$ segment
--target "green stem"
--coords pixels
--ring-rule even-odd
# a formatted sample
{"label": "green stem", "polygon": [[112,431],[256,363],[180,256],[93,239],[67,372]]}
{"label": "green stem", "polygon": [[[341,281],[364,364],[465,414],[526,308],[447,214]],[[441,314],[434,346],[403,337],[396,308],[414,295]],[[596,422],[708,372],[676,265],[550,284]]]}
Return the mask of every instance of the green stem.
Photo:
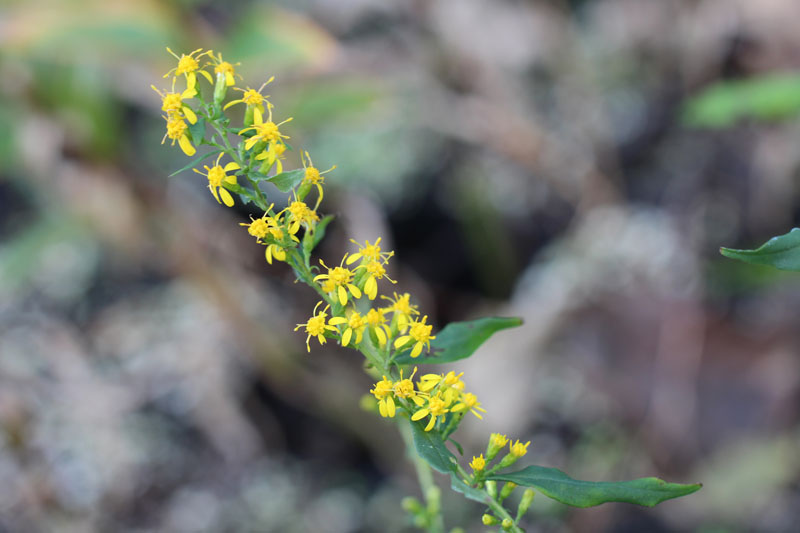
{"label": "green stem", "polygon": [[415,447],[411,430],[410,421],[407,423],[399,422],[399,429],[407,449],[407,454],[414,464],[418,480],[421,490],[430,510],[432,503],[438,511],[431,517],[427,528],[428,533],[444,533],[444,521],[440,509],[440,502],[431,502],[430,498],[433,490],[439,489],[434,482],[431,468],[426,461],[415,452]]}

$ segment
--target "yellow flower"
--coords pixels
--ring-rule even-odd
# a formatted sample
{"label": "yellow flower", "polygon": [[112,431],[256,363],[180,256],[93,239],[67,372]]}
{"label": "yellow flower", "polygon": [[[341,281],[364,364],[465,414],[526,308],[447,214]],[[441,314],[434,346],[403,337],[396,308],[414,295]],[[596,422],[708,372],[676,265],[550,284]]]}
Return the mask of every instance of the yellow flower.
{"label": "yellow flower", "polygon": [[287,207],[286,211],[288,211],[290,220],[289,227],[289,232],[294,235],[300,228],[301,224],[305,224],[310,228],[311,223],[319,220],[319,217],[315,210],[311,209],[302,201],[295,200]]}
{"label": "yellow flower", "polygon": [[395,285],[396,281],[387,276],[383,264],[377,261],[370,261],[366,262],[362,262],[357,268],[362,268],[368,273],[364,283],[364,292],[372,301],[376,298],[378,290],[377,284],[377,280],[385,278]]}
{"label": "yellow flower", "polygon": [[287,146],[282,142],[272,142],[266,150],[263,151],[254,158],[257,160],[263,160],[264,164],[260,170],[262,173],[266,173],[272,165],[276,163],[276,171],[278,174],[283,172],[282,160]]}
{"label": "yellow flower", "polygon": [[193,145],[192,145],[188,135],[188,127],[180,116],[168,116],[162,117],[167,120],[167,128],[165,136],[162,139],[162,145],[168,137],[172,140],[171,145],[174,145],[175,141],[177,140],[182,151],[188,156],[192,156],[197,152]]}
{"label": "yellow flower", "polygon": [[255,130],[255,134],[245,141],[245,149],[249,150],[256,144],[261,141],[268,142],[280,142],[284,138],[290,138],[280,133],[279,126],[292,120],[292,118],[287,119],[277,124],[272,121],[272,114],[271,107],[268,107],[268,121],[264,121],[261,111],[257,108],[253,109],[254,117],[254,125],[243,129],[239,132],[240,135],[245,132],[251,130]]}
{"label": "yellow flower", "polygon": [[411,419],[416,421],[430,415],[430,419],[424,431],[430,431],[436,423],[437,419],[444,420],[448,411],[444,400],[438,395],[438,394],[428,398],[428,406],[415,412]]}
{"label": "yellow flower", "polygon": [[305,170],[304,178],[302,183],[317,186],[318,194],[317,206],[322,201],[323,195],[323,190],[322,185],[324,182],[324,174],[328,173],[336,168],[336,164],[328,169],[321,172],[314,166],[309,153],[306,151],[301,153],[303,166]]}
{"label": "yellow flower", "polygon": [[389,328],[386,324],[386,319],[384,315],[384,311],[380,309],[371,308],[366,315],[366,319],[368,326],[375,334],[381,347],[382,347],[386,344],[388,339],[391,335],[391,332]]}
{"label": "yellow flower", "polygon": [[460,395],[464,388],[464,383],[460,378],[464,372],[457,374],[453,371],[449,371],[446,375],[436,374],[426,374],[421,377],[419,386],[420,390],[426,391],[430,391],[438,386],[438,392],[443,394],[444,399],[449,407]]}
{"label": "yellow flower", "polygon": [[413,378],[417,371],[416,366],[411,375],[407,378],[403,378],[403,369],[400,370],[400,380],[394,384],[394,390],[395,394],[398,398],[409,399],[413,401],[418,406],[422,406],[425,402],[423,395],[414,389]]}
{"label": "yellow flower", "polygon": [[317,275],[313,281],[326,280],[326,283],[322,285],[324,291],[329,293],[336,291],[340,304],[345,305],[348,300],[348,291],[356,299],[361,298],[362,293],[359,288],[352,283],[354,273],[347,268],[342,266],[347,256],[345,255],[339,267],[330,268],[321,261],[322,266],[327,269],[328,273]]}
{"label": "yellow flower", "polygon": [[192,92],[191,96],[196,95],[196,72],[200,72],[213,86],[214,82],[210,74],[204,70],[200,69],[198,59],[203,56],[211,53],[211,51],[201,52],[202,48],[195,50],[189,54],[182,54],[179,56],[173,52],[170,48],[166,50],[178,60],[178,65],[165,74],[164,79],[174,73],[174,77],[185,75],[187,83],[187,90]]}
{"label": "yellow flower", "polygon": [[394,317],[393,320],[397,325],[399,331],[405,331],[412,316],[420,314],[416,305],[410,304],[410,294],[406,293],[400,295],[393,293],[394,298],[382,296],[382,298],[390,301],[393,304],[383,309],[388,312],[392,312]]}
{"label": "yellow flower", "polygon": [[240,63],[232,64],[223,60],[221,52],[218,57],[214,56],[213,52],[209,51],[209,56],[211,59],[211,63],[214,67],[214,71],[217,77],[224,77],[226,86],[233,86],[235,83],[235,75],[236,77],[234,66],[240,65]]}
{"label": "yellow flower", "polygon": [[274,80],[273,76],[257,90],[248,87],[246,90],[238,88],[234,88],[234,90],[242,91],[243,95],[241,99],[233,100],[226,104],[223,109],[225,110],[234,105],[239,103],[243,103],[252,108],[257,108],[262,113],[265,111],[264,104],[265,100],[269,108],[271,105],[266,99],[270,96],[261,94],[262,89]]}
{"label": "yellow flower", "polygon": [[451,412],[465,411],[468,410],[474,414],[478,419],[482,419],[480,412],[486,413],[486,410],[481,407],[476,395],[472,393],[466,393],[461,396],[460,402],[451,408]]}
{"label": "yellow flower", "polygon": [[224,203],[227,207],[231,207],[235,204],[233,198],[223,184],[237,185],[237,180],[235,175],[228,176],[226,172],[241,168],[236,162],[230,162],[223,167],[218,164],[224,153],[220,153],[215,162],[215,166],[210,168],[208,166],[204,166],[206,173],[196,169],[192,169],[198,173],[206,176],[209,182],[208,187],[214,197],[219,203]]}
{"label": "yellow flower", "polygon": [[418,357],[426,346],[430,349],[430,341],[437,337],[431,336],[432,326],[425,323],[428,316],[424,316],[421,321],[414,320],[410,324],[410,328],[408,334],[402,336],[395,340],[394,347],[398,349],[413,341],[414,343],[410,356],[413,358]]}
{"label": "yellow flower", "polygon": [[510,445],[510,452],[514,457],[519,458],[523,456],[527,453],[527,449],[531,441],[529,441],[523,445],[518,439],[513,445]]}
{"label": "yellow flower", "polygon": [[484,470],[486,465],[486,461],[483,457],[483,453],[477,457],[473,456],[473,458],[469,465],[473,470],[475,472],[479,472]]}
{"label": "yellow flower", "polygon": [[271,204],[266,210],[263,216],[257,219],[250,217],[251,221],[250,223],[241,223],[238,225],[247,227],[249,234],[257,239],[259,243],[270,233],[271,227],[269,221],[270,218],[268,213],[275,205]]}
{"label": "yellow flower", "polygon": [[382,381],[377,382],[374,388],[369,391],[379,400],[379,411],[382,417],[394,417],[396,409],[394,401],[392,397],[393,387],[393,383],[384,376],[383,377]]}
{"label": "yellow flower", "polygon": [[317,339],[321,345],[326,342],[325,333],[328,331],[336,332],[337,328],[326,323],[328,306],[318,313],[317,309],[324,302],[318,302],[314,309],[312,316],[306,323],[296,325],[295,331],[304,326],[307,334],[307,338],[306,342],[308,351],[310,352],[310,345],[309,343],[312,336],[317,338]]}
{"label": "yellow flower", "polygon": [[348,324],[342,335],[341,342],[341,346],[348,346],[353,334],[356,334],[355,346],[362,342],[363,332],[367,326],[366,322],[359,312],[353,311],[349,316],[349,318],[339,317],[332,318],[329,322],[332,325]]}
{"label": "yellow flower", "polygon": [[372,245],[367,239],[364,245],[362,245],[353,239],[350,241],[359,247],[359,251],[349,256],[347,264],[351,264],[362,259],[368,262],[381,262],[384,264],[388,263],[388,260],[394,255],[394,251],[382,252],[379,244],[382,239],[380,236]]}
{"label": "yellow flower", "polygon": [[183,103],[183,100],[194,96],[194,92],[187,89],[182,93],[178,93],[174,92],[174,80],[172,92],[162,92],[153,85],[150,85],[152,89],[157,92],[162,99],[162,111],[165,111],[169,117],[180,118],[186,118],[190,124],[195,124],[197,120],[196,114],[189,106]]}

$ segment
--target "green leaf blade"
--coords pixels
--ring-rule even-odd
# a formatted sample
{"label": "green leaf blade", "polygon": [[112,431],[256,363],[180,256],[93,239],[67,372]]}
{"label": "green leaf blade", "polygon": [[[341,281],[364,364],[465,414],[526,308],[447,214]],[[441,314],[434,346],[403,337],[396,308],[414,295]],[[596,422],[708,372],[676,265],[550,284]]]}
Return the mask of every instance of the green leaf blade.
{"label": "green leaf blade", "polygon": [[182,172],[195,167],[199,163],[211,157],[220,153],[220,150],[212,150],[212,151],[201,156],[193,160],[189,163],[183,167],[171,173],[168,177],[172,177]]}
{"label": "green leaf blade", "polygon": [[272,183],[283,193],[287,193],[299,184],[303,179],[305,175],[305,169],[301,168],[280,173],[265,179]]}
{"label": "green leaf blade", "polygon": [[783,235],[774,237],[758,248],[750,250],[739,249],[721,248],[720,253],[727,257],[753,264],[768,265],[783,270],[800,271],[800,228],[795,228]]}
{"label": "green leaf blade", "polygon": [[617,482],[588,482],[574,479],[558,469],[532,465],[518,472],[494,474],[489,479],[513,482],[517,484],[534,488],[551,498],[567,505],[584,508],[611,502],[629,503],[651,507],[664,501],[693,493],[701,488],[702,484],[685,484],[669,483],[655,477],[641,478],[629,481]]}
{"label": "green leaf blade", "polygon": [[515,317],[486,317],[471,321],[450,323],[437,333],[436,338],[431,343],[431,354],[411,359],[409,352],[398,355],[395,361],[399,364],[440,364],[449,363],[470,357],[488,338],[498,331],[522,325],[522,319]]}
{"label": "green leaf blade", "polygon": [[440,472],[446,474],[455,472],[457,461],[454,455],[450,452],[442,441],[438,433],[432,431],[426,432],[419,422],[410,422],[415,446],[417,452],[431,467]]}

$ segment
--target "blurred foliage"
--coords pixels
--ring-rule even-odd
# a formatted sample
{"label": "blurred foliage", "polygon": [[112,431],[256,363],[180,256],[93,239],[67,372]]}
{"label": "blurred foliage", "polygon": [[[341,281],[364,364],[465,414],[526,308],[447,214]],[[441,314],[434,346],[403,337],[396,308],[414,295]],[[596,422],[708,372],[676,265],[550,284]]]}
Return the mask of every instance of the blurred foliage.
{"label": "blurred foliage", "polygon": [[743,119],[771,121],[785,120],[795,117],[800,111],[800,74],[772,74],[744,80],[725,81],[712,84],[686,102],[683,117],[685,123],[689,126],[719,128],[728,127]]}

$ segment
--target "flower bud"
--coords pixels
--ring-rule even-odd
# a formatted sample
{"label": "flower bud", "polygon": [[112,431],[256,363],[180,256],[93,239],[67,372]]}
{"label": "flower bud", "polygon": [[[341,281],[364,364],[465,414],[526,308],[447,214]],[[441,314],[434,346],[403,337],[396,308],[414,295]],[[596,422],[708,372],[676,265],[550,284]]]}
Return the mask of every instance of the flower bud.
{"label": "flower bud", "polygon": [[507,482],[501,490],[500,495],[498,501],[502,502],[506,498],[510,495],[517,486],[514,482]]}
{"label": "flower bud", "polygon": [[534,499],[535,494],[534,490],[529,488],[524,491],[523,495],[518,507],[516,519],[518,521],[523,517],[528,510],[532,503]]}
{"label": "flower bud", "polygon": [[416,515],[417,514],[424,513],[424,509],[422,505],[416,498],[412,497],[406,497],[402,499],[401,504],[402,508],[406,511]]}
{"label": "flower bud", "polygon": [[221,73],[217,73],[216,76],[214,92],[213,97],[214,104],[218,106],[223,102],[226,96],[227,91],[227,87],[225,75]]}
{"label": "flower bud", "polygon": [[504,435],[497,433],[492,433],[489,438],[489,443],[487,447],[486,456],[486,460],[489,461],[493,460],[496,457],[500,450],[504,448],[508,441],[508,438]]}
{"label": "flower bud", "polygon": [[302,184],[299,188],[297,192],[297,196],[300,201],[303,201],[310,191],[312,186],[312,184],[307,182]]}
{"label": "flower bud", "polygon": [[501,526],[503,530],[510,530],[514,524],[515,523],[511,520],[512,519],[506,518],[502,520]]}
{"label": "flower bud", "polygon": [[483,525],[490,526],[499,524],[500,522],[497,518],[493,516],[488,514],[484,514],[483,516],[482,514],[482,521]]}
{"label": "flower bud", "polygon": [[246,108],[244,116],[243,123],[245,127],[249,127],[253,125],[254,121],[254,108],[255,106],[248,104]]}
{"label": "flower bud", "polygon": [[485,482],[485,487],[487,491],[487,493],[493,498],[491,499],[496,499],[497,497],[497,486],[496,481],[492,480],[489,480]]}

